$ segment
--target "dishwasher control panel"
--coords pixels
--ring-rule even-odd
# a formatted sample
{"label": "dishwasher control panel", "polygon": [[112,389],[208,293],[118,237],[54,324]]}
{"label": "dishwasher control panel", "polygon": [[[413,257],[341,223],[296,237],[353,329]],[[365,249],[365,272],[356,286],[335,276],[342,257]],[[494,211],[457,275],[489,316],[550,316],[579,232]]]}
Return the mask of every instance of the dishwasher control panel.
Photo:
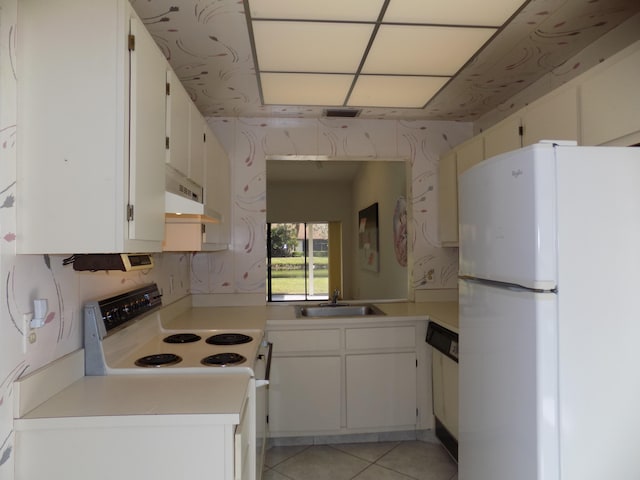
{"label": "dishwasher control panel", "polygon": [[458,334],[450,330],[449,330],[434,322],[429,322],[425,341],[442,353],[456,362],[458,362]]}

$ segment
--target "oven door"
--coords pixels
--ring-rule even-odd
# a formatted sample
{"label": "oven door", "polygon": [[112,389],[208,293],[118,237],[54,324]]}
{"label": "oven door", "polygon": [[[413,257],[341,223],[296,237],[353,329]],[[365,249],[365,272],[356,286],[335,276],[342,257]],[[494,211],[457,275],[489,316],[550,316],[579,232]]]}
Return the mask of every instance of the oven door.
{"label": "oven door", "polygon": [[256,382],[256,480],[261,480],[264,466],[264,458],[268,436],[268,392],[271,362],[273,346],[272,342],[263,341],[259,350],[254,370]]}

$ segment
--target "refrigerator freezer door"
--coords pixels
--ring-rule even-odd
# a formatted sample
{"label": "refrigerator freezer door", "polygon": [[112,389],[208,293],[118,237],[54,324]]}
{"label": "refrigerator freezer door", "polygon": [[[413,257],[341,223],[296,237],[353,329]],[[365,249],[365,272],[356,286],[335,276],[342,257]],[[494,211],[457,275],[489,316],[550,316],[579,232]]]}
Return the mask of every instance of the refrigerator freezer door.
{"label": "refrigerator freezer door", "polygon": [[520,285],[527,288],[546,290],[554,289],[557,285],[556,250],[556,192],[554,147],[550,144],[537,144],[516,151],[503,154],[488,160],[463,173],[459,178],[460,266],[460,275],[473,277]]}
{"label": "refrigerator freezer door", "polygon": [[557,295],[494,287],[478,282],[461,280],[459,284],[460,300],[459,480],[559,480],[557,349]]}

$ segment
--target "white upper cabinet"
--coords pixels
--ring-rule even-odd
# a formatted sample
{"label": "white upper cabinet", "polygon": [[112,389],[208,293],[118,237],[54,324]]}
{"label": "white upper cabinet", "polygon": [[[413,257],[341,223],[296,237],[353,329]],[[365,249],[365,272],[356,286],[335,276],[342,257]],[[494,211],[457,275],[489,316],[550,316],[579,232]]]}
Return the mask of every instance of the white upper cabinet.
{"label": "white upper cabinet", "polygon": [[203,120],[202,127],[204,132],[201,138],[203,145],[202,151],[203,159],[202,165],[204,180],[204,216],[196,218],[174,219],[167,219],[165,227],[165,238],[163,244],[163,251],[214,251],[227,249],[230,242],[230,163],[227,155],[215,136]]}
{"label": "white upper cabinet", "polygon": [[201,186],[204,186],[205,172],[205,128],[206,124],[205,120],[193,102],[190,103],[189,120],[189,162],[188,177],[194,182]]}
{"label": "white upper cabinet", "polygon": [[133,206],[129,223],[129,239],[156,241],[163,238],[164,198],[165,173],[163,166],[163,149],[162,134],[165,128],[165,106],[161,96],[164,90],[163,76],[166,69],[166,60],[140,20],[136,17],[131,17],[131,33],[135,39],[135,46],[131,51],[131,113],[130,136],[131,140],[129,162],[129,204]]}
{"label": "white upper cabinet", "polygon": [[441,158],[439,164],[439,177],[438,190],[439,194],[438,198],[439,202],[439,240],[443,246],[458,246],[458,240],[457,186],[457,178],[456,151],[452,150]]}
{"label": "white upper cabinet", "polygon": [[175,170],[185,177],[189,177],[189,158],[190,128],[189,130],[191,100],[183,86],[179,80],[170,69],[167,73],[166,103],[167,113],[166,117],[167,141],[167,163]]}
{"label": "white upper cabinet", "polygon": [[87,2],[83,0],[21,0],[18,5],[17,71],[18,81],[18,148],[17,175],[18,191],[16,248],[18,253],[83,253],[160,251],[164,228],[165,82],[166,61],[126,0]]}
{"label": "white upper cabinet", "polygon": [[167,73],[167,115],[166,119],[167,141],[167,162],[170,167],[198,185],[203,187],[204,179],[204,129],[205,121],[201,114],[192,101],[186,90],[173,71],[169,69]]}
{"label": "white upper cabinet", "polygon": [[[637,91],[640,79],[640,49],[637,45],[620,54],[605,70],[588,77],[580,87],[582,138],[582,145],[598,145],[615,141],[636,132],[640,132],[640,96]],[[637,139],[630,142],[621,141],[619,145],[627,145],[637,141]]]}
{"label": "white upper cabinet", "polygon": [[204,242],[208,244],[208,250],[226,249],[230,242],[231,191],[230,162],[227,154],[211,130],[206,125],[205,134],[205,208],[214,212],[219,220],[218,224],[206,224]]}
{"label": "white upper cabinet", "polygon": [[478,135],[458,146],[455,150],[457,155],[457,159],[456,163],[457,167],[457,175],[459,175],[484,159],[484,138],[480,135]]}
{"label": "white upper cabinet", "polygon": [[578,118],[577,91],[575,87],[568,87],[558,92],[554,92],[538,100],[524,109],[522,118],[523,128],[523,146],[531,145],[542,140],[565,140],[578,141]]}
{"label": "white upper cabinet", "polygon": [[484,158],[487,159],[502,153],[518,149],[522,147],[521,125],[521,119],[519,115],[513,115],[487,130],[482,135],[484,138]]}

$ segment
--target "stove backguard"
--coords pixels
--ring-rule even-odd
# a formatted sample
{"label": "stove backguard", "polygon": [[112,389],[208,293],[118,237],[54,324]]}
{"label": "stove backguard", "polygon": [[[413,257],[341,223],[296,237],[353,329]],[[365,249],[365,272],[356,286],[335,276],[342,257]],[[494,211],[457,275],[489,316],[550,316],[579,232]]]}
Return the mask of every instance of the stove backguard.
{"label": "stove backguard", "polygon": [[106,375],[107,373],[102,346],[102,342],[104,338],[120,329],[125,327],[154,310],[162,306],[161,295],[157,285],[153,283],[128,292],[101,300],[86,303],[84,307],[84,337],[85,359],[85,375]]}

